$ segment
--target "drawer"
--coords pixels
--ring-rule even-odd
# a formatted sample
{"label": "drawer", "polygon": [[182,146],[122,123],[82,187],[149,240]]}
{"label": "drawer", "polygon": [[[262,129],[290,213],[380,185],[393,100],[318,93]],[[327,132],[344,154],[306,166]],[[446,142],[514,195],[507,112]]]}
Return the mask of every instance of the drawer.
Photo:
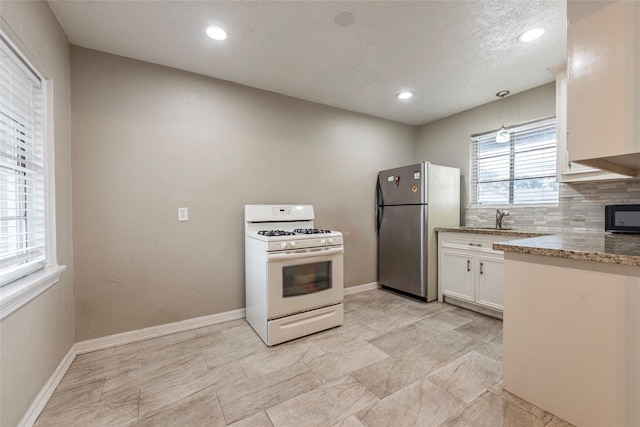
{"label": "drawer", "polygon": [[445,232],[438,235],[439,243],[443,248],[450,248],[470,250],[475,250],[483,252],[489,251],[502,253],[502,251],[493,251],[493,243],[502,241],[513,240],[514,237],[499,235],[491,235],[479,234],[463,233]]}

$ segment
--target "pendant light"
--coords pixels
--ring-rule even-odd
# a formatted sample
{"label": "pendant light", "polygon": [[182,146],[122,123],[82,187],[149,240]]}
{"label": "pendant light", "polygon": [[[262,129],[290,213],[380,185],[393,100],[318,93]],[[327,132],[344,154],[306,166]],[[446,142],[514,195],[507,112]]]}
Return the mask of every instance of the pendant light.
{"label": "pendant light", "polygon": [[[504,119],[503,122],[502,126],[498,131],[496,135],[496,142],[499,143],[506,143],[510,141],[510,132],[505,128],[504,123]],[[506,90],[503,90],[495,94],[499,97],[502,99],[510,94],[510,91]]]}

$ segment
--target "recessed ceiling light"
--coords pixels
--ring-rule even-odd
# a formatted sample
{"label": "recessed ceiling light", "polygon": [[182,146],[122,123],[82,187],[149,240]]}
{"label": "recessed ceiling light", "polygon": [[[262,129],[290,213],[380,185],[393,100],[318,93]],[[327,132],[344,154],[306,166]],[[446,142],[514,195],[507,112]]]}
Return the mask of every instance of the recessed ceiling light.
{"label": "recessed ceiling light", "polygon": [[218,41],[224,40],[228,37],[227,32],[221,28],[216,26],[211,26],[206,29],[206,32],[208,36],[215,40],[220,40]]}
{"label": "recessed ceiling light", "polygon": [[521,42],[529,42],[537,39],[543,35],[544,33],[544,29],[540,28],[533,28],[535,29],[528,30],[524,32],[518,36],[518,40]]}
{"label": "recessed ceiling light", "polygon": [[399,93],[395,96],[399,99],[408,99],[412,97],[414,92],[404,91]]}

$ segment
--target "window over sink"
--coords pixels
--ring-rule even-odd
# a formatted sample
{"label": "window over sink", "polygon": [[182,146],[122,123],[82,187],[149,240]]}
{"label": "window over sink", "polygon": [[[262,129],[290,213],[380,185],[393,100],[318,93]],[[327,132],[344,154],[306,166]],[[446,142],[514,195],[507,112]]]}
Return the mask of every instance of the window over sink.
{"label": "window over sink", "polygon": [[558,203],[558,184],[556,180],[556,117],[551,117],[521,124],[507,129],[510,135],[509,142],[496,142],[497,130],[471,135],[470,196],[471,205],[486,206]]}

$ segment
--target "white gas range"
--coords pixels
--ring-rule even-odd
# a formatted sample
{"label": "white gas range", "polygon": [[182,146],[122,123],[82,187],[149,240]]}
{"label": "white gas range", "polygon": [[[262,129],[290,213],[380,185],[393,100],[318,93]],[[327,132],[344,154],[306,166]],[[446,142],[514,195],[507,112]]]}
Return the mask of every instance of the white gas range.
{"label": "white gas range", "polygon": [[267,345],[273,345],[343,324],[343,235],[339,232],[314,228],[314,213],[312,205],[245,205],[245,274],[246,296],[246,319]]}

